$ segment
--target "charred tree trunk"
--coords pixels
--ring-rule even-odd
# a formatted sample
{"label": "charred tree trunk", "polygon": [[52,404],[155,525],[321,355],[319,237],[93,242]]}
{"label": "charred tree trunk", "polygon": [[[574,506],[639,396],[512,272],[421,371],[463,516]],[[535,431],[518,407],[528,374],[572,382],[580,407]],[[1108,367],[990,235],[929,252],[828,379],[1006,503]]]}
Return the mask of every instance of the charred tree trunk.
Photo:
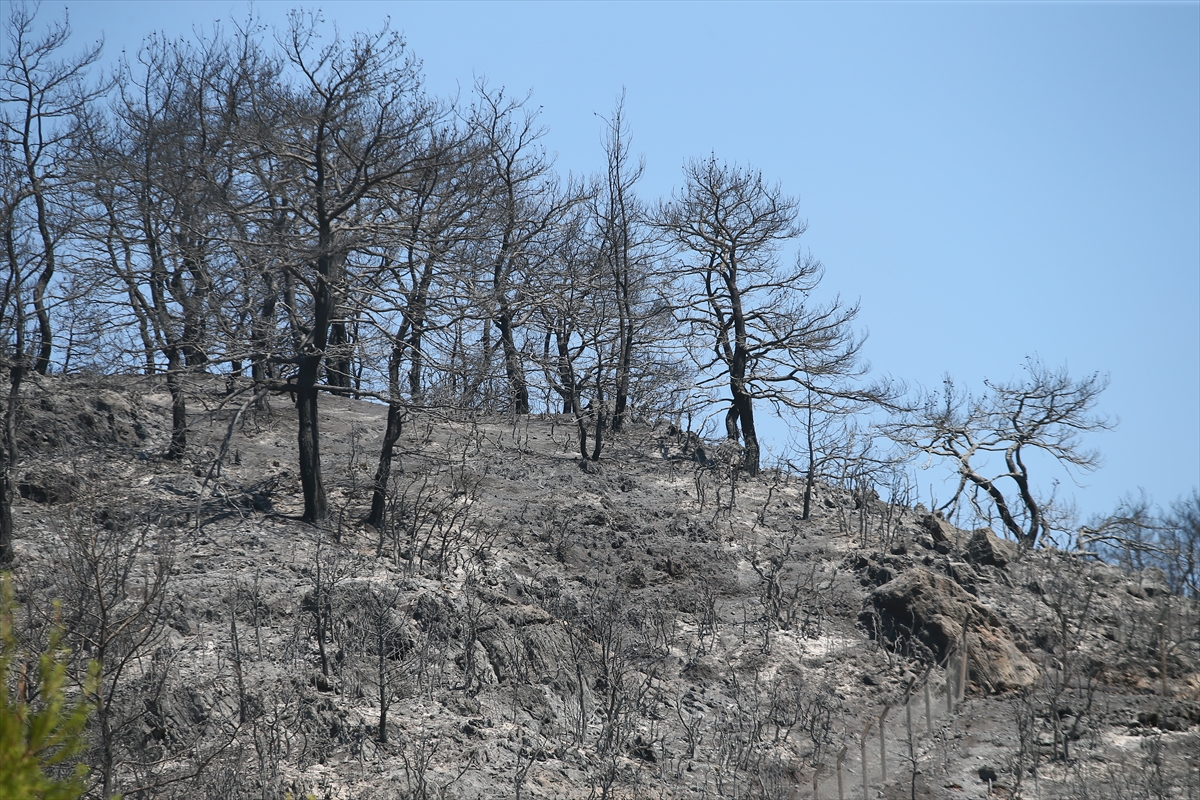
{"label": "charred tree trunk", "polygon": [[634,328],[627,297],[621,297],[621,334],[619,359],[617,368],[612,426],[612,433],[617,434],[622,431],[627,420],[629,387],[632,368]]}
{"label": "charred tree trunk", "polygon": [[429,312],[430,290],[436,270],[436,265],[440,263],[441,251],[435,248],[425,260],[419,281],[415,284],[413,293],[404,312],[404,323],[408,328],[408,356],[410,360],[410,368],[408,373],[409,393],[412,403],[419,405],[424,404],[424,375],[425,355],[423,350],[424,336],[429,324]]}
{"label": "charred tree trunk", "polygon": [[158,239],[153,235],[154,227],[149,215],[152,204],[147,200],[143,205],[143,230],[147,232],[147,248],[151,258],[150,286],[155,327],[160,349],[167,360],[166,381],[172,401],[172,435],[165,457],[172,460],[180,459],[184,454],[186,446],[187,416],[186,399],[183,392],[182,379],[185,370],[184,345],[175,331],[176,325],[171,313],[168,293],[172,290],[170,273],[164,262]]}
{"label": "charred tree trunk", "polygon": [[736,402],[732,401],[725,417],[725,422],[727,438],[735,442],[740,441],[740,432],[738,423],[739,413],[739,407]]}
{"label": "charred tree trunk", "polygon": [[311,342],[305,343],[299,356],[296,384],[296,398],[298,417],[298,442],[299,462],[304,500],[303,521],[315,524],[324,522],[328,515],[327,500],[321,475],[317,383],[328,341],[333,302],[329,281],[330,261],[327,251],[331,236],[326,226],[321,233],[321,252],[317,264],[318,277],[314,300],[314,323],[311,333]]}
{"label": "charred tree trunk", "polygon": [[[384,625],[381,620],[377,620],[376,650],[377,662],[377,676],[379,703],[378,741],[383,744],[388,743],[387,722],[387,716],[391,700],[388,682],[388,664]],[[381,609],[380,614],[384,613]]]}
{"label": "charred tree trunk", "polygon": [[[200,243],[193,241],[181,242],[180,246],[184,253],[182,268],[172,276],[171,291],[182,310],[183,324],[181,346],[184,364],[190,368],[203,370],[209,360],[206,350],[206,333],[205,308],[212,290],[212,280],[204,265],[204,254]],[[191,275],[191,287],[186,286],[184,275]]]}
{"label": "charred tree trunk", "polygon": [[379,529],[384,526],[387,496],[387,488],[389,480],[394,447],[402,432],[403,418],[403,411],[399,403],[394,402],[389,405],[386,430],[373,483],[372,505],[367,523]]}
{"label": "charred tree trunk", "polygon": [[807,520],[810,518],[811,510],[811,502],[816,481],[816,474],[815,465],[810,463],[805,478],[805,485],[803,501],[802,519]]}
{"label": "charred tree trunk", "polygon": [[495,322],[499,333],[504,355],[505,369],[509,387],[509,397],[514,413],[525,415],[530,413],[530,403],[528,387],[524,372],[520,353],[516,347],[514,335],[514,323],[512,311],[502,300]]}
{"label": "charred tree trunk", "polygon": [[743,343],[746,337],[742,320],[739,298],[735,294],[733,308],[737,340],[735,344],[733,357],[730,362],[730,385],[732,397],[732,405],[726,419],[727,431],[732,439],[737,439],[737,428],[740,424],[741,440],[744,449],[742,466],[750,476],[756,476],[759,472],[759,447],[753,412],[753,401],[745,383],[745,379],[749,355]]}
{"label": "charred tree trunk", "polygon": [[327,504],[321,476],[317,392],[316,383],[322,359],[319,354],[305,354],[300,357],[296,385],[296,401],[298,417],[298,441],[299,463],[304,501],[303,521],[319,524],[327,518]]}
{"label": "charred tree trunk", "polygon": [[21,279],[9,211],[5,232],[6,253],[10,267],[8,279],[10,283],[3,294],[13,300],[14,343],[13,358],[9,365],[9,390],[4,407],[3,430],[0,434],[0,529],[0,564],[11,564],[15,558],[13,543],[14,528],[12,514],[14,491],[13,479],[18,455],[16,436],[16,421],[20,391],[26,369],[24,332],[25,328],[24,302],[21,296]]}
{"label": "charred tree trunk", "polygon": [[805,484],[803,502],[802,520],[810,519],[812,498],[816,483],[818,466],[817,461],[814,412],[811,394],[805,413],[805,442],[807,451],[808,465],[805,475]]}
{"label": "charred tree trunk", "polygon": [[326,361],[326,380],[329,385],[342,388],[350,388],[351,384],[352,366],[349,351],[350,342],[346,323],[342,320],[334,323],[330,326],[329,347],[330,351]]}
{"label": "charred tree trunk", "polygon": [[423,377],[424,357],[421,349],[423,344],[423,330],[421,326],[423,320],[414,321],[413,332],[409,340],[410,362],[410,367],[408,375],[409,393],[412,402],[419,406],[424,404]]}
{"label": "charred tree trunk", "polygon": [[37,226],[43,245],[44,266],[33,289],[33,299],[39,334],[38,351],[34,360],[34,371],[43,376],[48,373],[52,351],[52,328],[49,313],[45,305],[45,294],[56,269],[54,237],[49,228],[48,217],[41,181],[30,166],[29,172],[37,214]]}
{"label": "charred tree trunk", "polygon": [[13,542],[14,528],[12,516],[12,509],[14,494],[14,476],[18,453],[16,438],[16,420],[20,389],[26,367],[21,351],[24,345],[22,335],[18,331],[17,340],[17,356],[9,366],[9,390],[4,410],[3,449],[0,465],[0,564],[11,564],[15,558]]}
{"label": "charred tree trunk", "polygon": [[[256,394],[266,381],[275,377],[269,358],[272,347],[270,340],[278,297],[273,280],[267,280],[267,294],[252,323],[251,330],[253,354],[251,360],[251,374]],[[268,406],[267,395],[263,394],[262,399],[256,402],[256,410],[265,411]]]}
{"label": "charred tree trunk", "polygon": [[753,414],[753,408],[752,401],[749,395],[744,392],[735,397],[735,403],[739,408],[739,416],[741,425],[743,452],[742,467],[750,477],[758,476],[760,469],[760,449]]}
{"label": "charred tree trunk", "polygon": [[602,374],[597,370],[596,378],[595,415],[595,428],[593,448],[591,455],[591,461],[599,461],[602,452],[604,429],[608,423],[604,397]]}
{"label": "charred tree trunk", "polygon": [[182,459],[186,449],[188,418],[186,402],[182,379],[183,360],[179,348],[171,347],[166,350],[167,362],[166,382],[172,401],[172,434],[165,458],[172,460]]}
{"label": "charred tree trunk", "polygon": [[[406,347],[405,343],[409,332],[408,322],[404,320],[392,338],[392,347],[388,367],[390,404],[388,410],[386,431],[373,481],[372,504],[367,523],[381,530],[385,522],[387,493],[394,447],[402,432],[403,418],[403,408],[400,403],[400,374]],[[410,370],[410,381],[413,374]]]}

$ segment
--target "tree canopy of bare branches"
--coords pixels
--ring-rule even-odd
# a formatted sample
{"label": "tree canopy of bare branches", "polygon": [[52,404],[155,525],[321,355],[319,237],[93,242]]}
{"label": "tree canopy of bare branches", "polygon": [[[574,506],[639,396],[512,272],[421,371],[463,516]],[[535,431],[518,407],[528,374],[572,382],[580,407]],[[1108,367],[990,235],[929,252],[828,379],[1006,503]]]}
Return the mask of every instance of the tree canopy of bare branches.
{"label": "tree canopy of bare branches", "polygon": [[685,187],[660,209],[658,223],[681,254],[683,280],[677,314],[688,335],[688,346],[707,384],[728,383],[730,397],[725,423],[728,439],[743,442],[745,471],[754,476],[759,471],[760,451],[755,419],[755,400],[767,401],[777,408],[802,408],[811,402],[809,395],[885,401],[891,394],[885,385],[857,390],[852,383],[866,371],[859,354],[864,340],[852,327],[859,308],[836,299],[822,305],[808,300],[825,272],[819,260],[802,252],[791,269],[783,267],[777,258],[781,246],[803,234],[807,226],[798,218],[798,201],[767,181],[758,171],[709,159],[690,161],[684,168]]}
{"label": "tree canopy of bare branches", "polygon": [[1107,384],[1107,377],[1095,373],[1076,380],[1063,368],[1053,370],[1034,357],[1026,361],[1024,378],[1009,382],[986,382],[987,391],[976,397],[957,389],[948,377],[941,392],[926,395],[918,408],[886,426],[890,438],[912,451],[951,462],[958,475],[958,485],[943,510],[966,500],[983,516],[988,517],[987,506],[994,510],[1008,534],[1030,548],[1061,525],[1052,498],[1039,498],[1033,481],[1030,457],[1039,452],[1071,470],[1090,473],[1102,463],[1098,451],[1083,448],[1080,434],[1111,428],[1112,422],[1095,412],[1096,403]]}

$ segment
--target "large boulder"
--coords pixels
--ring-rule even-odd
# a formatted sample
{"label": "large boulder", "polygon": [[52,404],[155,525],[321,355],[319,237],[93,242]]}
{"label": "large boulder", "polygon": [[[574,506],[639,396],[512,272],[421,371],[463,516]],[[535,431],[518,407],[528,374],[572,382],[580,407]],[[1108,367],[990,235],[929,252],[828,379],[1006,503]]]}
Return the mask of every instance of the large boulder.
{"label": "large boulder", "polygon": [[978,565],[988,565],[1004,568],[1008,563],[1016,560],[1018,556],[1018,547],[1015,543],[998,538],[989,528],[981,528],[974,531],[968,540],[965,550],[967,560]]}
{"label": "large boulder", "polygon": [[920,524],[933,540],[934,548],[940,553],[945,554],[959,547],[959,536],[956,528],[937,514],[928,514],[920,518]]}
{"label": "large boulder", "polygon": [[969,677],[976,685],[990,692],[1001,692],[1024,687],[1033,683],[1037,676],[1037,668],[1018,648],[1008,628],[994,613],[952,580],[922,567],[915,567],[874,590],[868,601],[870,607],[864,617],[876,636],[882,636],[903,651],[912,654],[927,652],[939,663],[944,663],[949,654],[958,649],[965,622],[970,656]]}

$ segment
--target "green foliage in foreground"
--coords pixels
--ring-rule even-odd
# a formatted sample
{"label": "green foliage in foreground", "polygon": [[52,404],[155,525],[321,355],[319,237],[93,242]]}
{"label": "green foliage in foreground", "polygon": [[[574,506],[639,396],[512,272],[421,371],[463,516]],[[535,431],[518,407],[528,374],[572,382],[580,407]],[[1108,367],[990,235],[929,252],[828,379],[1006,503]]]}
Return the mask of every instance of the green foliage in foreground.
{"label": "green foliage in foreground", "polygon": [[[87,766],[79,764],[70,778],[54,778],[47,772],[79,754],[87,744],[85,728],[92,705],[85,699],[75,700],[68,698],[66,654],[61,644],[62,631],[55,626],[47,647],[37,658],[37,676],[32,682],[25,673],[30,660],[20,648],[13,632],[14,604],[10,576],[4,575],[0,582],[0,678],[4,683],[0,698],[0,797],[45,800],[77,800],[86,789]],[[94,663],[84,687],[83,699],[95,690],[98,673]]]}

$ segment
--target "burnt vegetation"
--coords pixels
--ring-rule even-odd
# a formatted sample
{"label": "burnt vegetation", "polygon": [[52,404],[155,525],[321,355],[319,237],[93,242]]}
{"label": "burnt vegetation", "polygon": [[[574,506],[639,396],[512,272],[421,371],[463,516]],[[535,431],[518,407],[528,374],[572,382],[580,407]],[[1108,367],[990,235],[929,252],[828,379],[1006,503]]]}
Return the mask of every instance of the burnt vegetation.
{"label": "burnt vegetation", "polygon": [[[1111,424],[1098,410],[1104,376],[1075,377],[1031,359],[1019,379],[917,396],[866,369],[856,302],[820,298],[826,269],[810,254],[785,263],[805,227],[796,200],[751,167],[710,158],[687,162],[679,190],[656,203],[637,195],[642,169],[620,99],[607,118],[595,176],[565,180],[554,171],[534,102],[482,80],[455,102],[429,94],[408,45],[391,30],[341,37],[316,16],[296,12],[279,32],[248,23],[179,41],[154,37],[105,77],[96,50],[76,51],[68,26],[15,3],[6,7],[0,65],[0,224],[2,228],[0,556],[15,588],[13,640],[28,664],[11,666],[5,690],[36,709],[25,675],[37,653],[54,652],[89,714],[85,745],[49,771],[86,767],[86,797],[604,798],[960,797],[1200,798],[1200,500],[1195,494],[1164,510],[1136,497],[1082,526],[1052,493],[1051,468],[1087,472],[1100,464],[1084,437]],[[941,461],[959,478],[953,494],[930,510],[917,503],[912,460]],[[762,412],[783,413],[796,436],[781,453],[759,440]]]}

